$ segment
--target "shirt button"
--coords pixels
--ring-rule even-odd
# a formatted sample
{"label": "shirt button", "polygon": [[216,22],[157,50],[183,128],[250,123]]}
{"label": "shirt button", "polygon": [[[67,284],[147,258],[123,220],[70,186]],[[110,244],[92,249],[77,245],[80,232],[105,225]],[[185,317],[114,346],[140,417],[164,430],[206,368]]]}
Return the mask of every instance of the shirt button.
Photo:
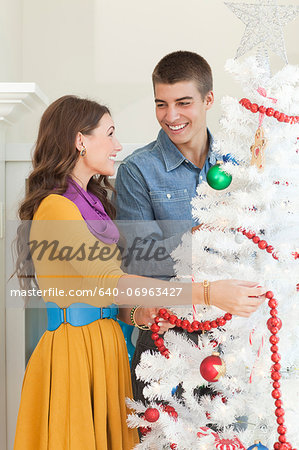
{"label": "shirt button", "polygon": [[190,163],[189,162],[186,158],[185,161],[186,163]]}
{"label": "shirt button", "polygon": [[166,195],[169,200],[171,198],[171,194],[169,193]]}

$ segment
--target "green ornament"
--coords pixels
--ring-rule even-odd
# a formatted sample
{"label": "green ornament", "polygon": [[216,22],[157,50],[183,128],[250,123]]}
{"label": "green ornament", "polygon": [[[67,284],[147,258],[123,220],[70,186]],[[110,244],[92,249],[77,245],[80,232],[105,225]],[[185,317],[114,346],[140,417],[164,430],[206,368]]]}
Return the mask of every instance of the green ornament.
{"label": "green ornament", "polygon": [[211,167],[208,172],[207,175],[207,181],[209,185],[209,186],[216,190],[221,190],[225,189],[230,185],[232,180],[232,176],[224,171],[221,167],[222,161],[221,162],[217,161],[217,164]]}

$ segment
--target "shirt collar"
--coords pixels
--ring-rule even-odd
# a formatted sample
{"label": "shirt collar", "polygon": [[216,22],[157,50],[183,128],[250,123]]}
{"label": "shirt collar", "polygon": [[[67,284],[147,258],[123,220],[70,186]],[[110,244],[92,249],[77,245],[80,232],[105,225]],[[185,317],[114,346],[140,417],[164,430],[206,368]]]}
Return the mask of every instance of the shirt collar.
{"label": "shirt collar", "polygon": [[[165,164],[167,172],[174,170],[186,160],[184,156],[170,139],[167,135],[163,129],[161,129],[158,135],[157,142],[161,150],[162,154]],[[207,130],[209,139],[209,149],[207,159],[210,160],[212,149],[213,142],[213,138],[208,128]]]}

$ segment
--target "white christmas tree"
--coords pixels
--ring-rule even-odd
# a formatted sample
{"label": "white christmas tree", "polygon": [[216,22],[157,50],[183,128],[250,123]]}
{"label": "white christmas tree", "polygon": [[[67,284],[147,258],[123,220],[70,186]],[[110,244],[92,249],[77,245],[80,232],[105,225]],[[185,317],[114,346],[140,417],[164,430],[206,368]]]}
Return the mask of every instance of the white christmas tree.
{"label": "white christmas tree", "polygon": [[[216,137],[212,155],[224,164],[215,164],[208,175],[209,184],[204,182],[198,186],[197,196],[192,202],[194,216],[204,225],[192,237],[192,262],[186,260],[186,247],[191,245],[189,237],[183,238],[182,244],[174,253],[178,279],[187,273],[192,274],[193,281],[231,279],[257,280],[268,289],[268,298],[262,307],[248,319],[228,315],[214,307],[198,307],[194,310],[176,309],[168,319],[190,331],[200,329],[206,330],[195,344],[182,335],[170,331],[162,338],[156,334],[157,329],[153,326],[153,337],[160,352],[156,354],[144,353],[136,372],[137,376],[147,383],[143,393],[151,406],[146,406],[138,402],[128,402],[135,411],[128,419],[130,426],[140,426],[144,436],[136,449],[214,449],[227,450],[248,448],[286,450],[299,446],[298,425],[299,383],[299,333],[297,325],[299,314],[299,293],[296,288],[299,281],[299,117],[299,68],[288,65],[272,77],[264,48],[258,58],[250,57],[241,63],[230,59],[225,66],[242,85],[245,99],[226,97],[222,100],[223,113],[220,131]],[[279,8],[274,0],[265,2],[263,13],[276,7],[276,33],[280,32],[280,20],[288,21],[299,9],[294,9],[287,16],[287,9]],[[256,12],[252,5],[243,5],[236,15]],[[276,49],[281,54],[284,49],[276,40]],[[204,387],[209,387],[211,391],[202,396]],[[243,46],[248,50],[248,40],[244,39]],[[221,356],[211,356],[216,349]],[[256,13],[254,20],[261,24]],[[233,9],[238,4],[227,4]]]}
{"label": "white christmas tree", "polygon": [[[136,371],[138,377],[148,383],[143,392],[153,410],[135,402],[131,404],[137,413],[129,418],[130,425],[143,427],[144,435],[142,442],[135,448],[150,449],[164,449],[218,448],[223,449],[246,448],[258,440],[269,448],[289,449],[298,446],[299,356],[298,338],[299,294],[295,288],[299,280],[299,159],[297,139],[299,132],[298,118],[294,115],[299,109],[299,67],[287,66],[273,77],[267,77],[255,58],[249,58],[244,63],[229,60],[226,68],[239,79],[250,102],[243,99],[242,104],[235,98],[225,97],[222,102],[224,112],[219,133],[215,141],[214,150],[216,157],[228,161],[220,167],[214,166],[218,176],[223,170],[233,177],[227,189],[219,189],[218,179],[214,180],[217,190],[205,182],[198,186],[198,195],[193,201],[193,214],[205,225],[193,235],[192,249],[193,259],[191,264],[184,257],[190,239],[186,238],[174,253],[178,277],[187,272],[192,273],[195,281],[235,278],[247,280],[257,280],[274,294],[278,306],[269,298],[261,308],[248,319],[234,317],[222,326],[213,329],[198,338],[198,345],[193,344],[186,338],[171,331],[164,336],[164,345],[168,350],[156,355],[145,353]],[[216,382],[208,382],[199,371],[203,360],[215,351],[215,345],[226,367],[226,374]],[[200,322],[212,321],[224,315],[218,308],[197,307],[195,319]],[[256,139],[255,134],[261,123],[267,144],[264,159],[256,148],[250,148]],[[193,321],[194,311],[189,312],[178,309],[173,311],[178,318]],[[198,397],[198,386],[209,386],[214,393]],[[257,107],[252,105],[264,106],[269,115],[251,112]],[[178,384],[183,391],[180,399],[174,394]],[[277,118],[271,114],[270,108],[285,115]],[[265,165],[263,170],[253,162],[257,159]],[[272,302],[272,317],[269,314],[268,300]],[[275,320],[272,324],[267,321],[271,317]],[[270,346],[277,343],[279,350]],[[159,349],[163,343],[156,340]],[[277,424],[277,411],[281,418]]]}

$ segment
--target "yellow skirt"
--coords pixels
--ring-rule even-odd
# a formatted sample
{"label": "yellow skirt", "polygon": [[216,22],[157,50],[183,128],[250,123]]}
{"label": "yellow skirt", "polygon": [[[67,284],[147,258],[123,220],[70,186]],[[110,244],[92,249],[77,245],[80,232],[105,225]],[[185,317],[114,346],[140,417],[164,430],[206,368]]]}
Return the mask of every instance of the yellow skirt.
{"label": "yellow skirt", "polygon": [[128,428],[126,422],[128,410],[125,404],[125,397],[132,397],[130,373],[126,347],[123,335],[118,323],[111,319],[102,319],[81,327],[74,327],[69,324],[62,324],[56,331],[46,331],[39,342],[27,365],[23,385],[15,439],[14,450],[131,450],[139,442],[137,431]]}

